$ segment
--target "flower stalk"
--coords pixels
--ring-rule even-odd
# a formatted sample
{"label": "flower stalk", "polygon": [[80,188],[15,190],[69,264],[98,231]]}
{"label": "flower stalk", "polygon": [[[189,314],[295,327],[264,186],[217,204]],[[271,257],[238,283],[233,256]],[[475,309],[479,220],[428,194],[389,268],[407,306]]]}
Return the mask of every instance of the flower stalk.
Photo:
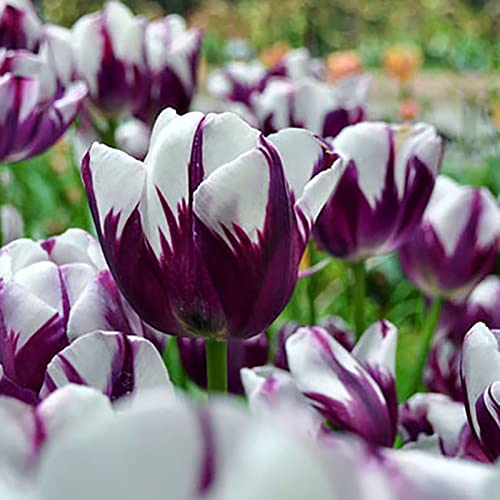
{"label": "flower stalk", "polygon": [[227,342],[217,340],[209,339],[206,343],[207,382],[207,389],[209,394],[218,393],[226,393],[228,384],[227,379]]}
{"label": "flower stalk", "polygon": [[443,300],[440,296],[434,298],[431,304],[423,329],[421,342],[415,367],[415,371],[413,376],[411,379],[411,384],[407,393],[406,394],[404,399],[406,399],[418,391],[423,378],[423,374],[431,346],[433,335],[436,329],[442,308]]}
{"label": "flower stalk", "polygon": [[364,261],[360,261],[352,264],[352,276],[353,282],[352,286],[353,304],[353,323],[357,339],[359,340],[365,329],[365,306],[366,284],[366,270]]}

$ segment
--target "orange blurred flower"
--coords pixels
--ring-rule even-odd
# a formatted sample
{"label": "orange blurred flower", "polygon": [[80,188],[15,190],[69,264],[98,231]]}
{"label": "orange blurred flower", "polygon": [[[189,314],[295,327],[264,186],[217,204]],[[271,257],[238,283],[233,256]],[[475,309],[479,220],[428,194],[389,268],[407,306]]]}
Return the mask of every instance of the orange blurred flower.
{"label": "orange blurred flower", "polygon": [[413,121],[417,118],[421,111],[420,106],[415,99],[410,97],[410,98],[403,99],[400,103],[399,110],[400,119],[403,121]]}
{"label": "orange blurred flower", "polygon": [[291,49],[290,45],[285,42],[278,42],[270,47],[263,50],[260,55],[260,58],[262,62],[266,67],[270,68],[281,62],[286,55]]}
{"label": "orange blurred flower", "polygon": [[335,52],[329,55],[326,60],[326,76],[329,81],[339,79],[343,77],[362,72],[363,70],[363,63],[359,54],[353,50],[341,51]]}
{"label": "orange blurred flower", "polygon": [[421,51],[417,48],[392,46],[387,49],[384,55],[383,61],[385,69],[394,76],[404,82],[409,80],[413,77],[420,66],[421,62]]}

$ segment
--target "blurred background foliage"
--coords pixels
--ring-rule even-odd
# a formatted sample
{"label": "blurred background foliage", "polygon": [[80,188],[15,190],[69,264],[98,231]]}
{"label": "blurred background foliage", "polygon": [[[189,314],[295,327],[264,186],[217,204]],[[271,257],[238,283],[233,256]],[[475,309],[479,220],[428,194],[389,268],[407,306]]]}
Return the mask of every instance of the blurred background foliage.
{"label": "blurred background foliage", "polygon": [[[224,58],[224,42],[230,38],[245,38],[251,41],[257,52],[281,40],[293,47],[306,46],[318,57],[333,51],[355,48],[360,52],[367,67],[377,67],[385,50],[391,44],[412,44],[422,51],[425,66],[470,70],[494,71],[500,67],[500,2],[496,0],[390,0],[381,1],[361,0],[204,0],[127,0],[126,4],[150,18],[158,17],[165,12],[177,12],[187,17],[192,25],[200,26],[206,29],[205,53],[210,64],[221,63]],[[83,14],[99,8],[103,2],[98,0],[74,2],[63,0],[38,0],[37,5],[48,20],[69,26]]]}

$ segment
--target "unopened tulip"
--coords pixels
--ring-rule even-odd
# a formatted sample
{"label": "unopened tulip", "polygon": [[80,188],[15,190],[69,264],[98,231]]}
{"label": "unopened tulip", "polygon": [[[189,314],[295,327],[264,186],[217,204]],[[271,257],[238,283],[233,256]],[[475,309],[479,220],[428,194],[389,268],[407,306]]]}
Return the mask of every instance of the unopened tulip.
{"label": "unopened tulip", "polygon": [[120,2],[113,0],[107,3],[102,11],[86,15],[79,19],[72,29],[73,52],[77,77],[81,79],[86,83],[89,90],[89,96],[93,104],[106,115],[114,116],[128,110],[142,89],[144,68],[144,32],[146,25],[145,19],[134,16],[128,8]]}
{"label": "unopened tulip", "polygon": [[497,242],[500,235],[500,212],[496,201],[487,189],[459,185],[447,177],[439,177],[433,194],[419,227],[414,230],[410,238],[399,252],[400,262],[407,277],[429,297],[439,296],[458,301],[464,301],[478,283],[493,270],[497,253]]}
{"label": "unopened tulip", "polygon": [[270,80],[262,93],[252,95],[252,106],[263,130],[267,134],[288,127],[296,127],[305,128],[322,137],[335,137],[345,127],[359,122],[365,117],[364,108],[369,79],[363,75],[350,77],[334,86],[312,79],[293,80],[278,78]]}
{"label": "unopened tulip", "polygon": [[202,40],[202,32],[198,29],[187,29],[184,19],[177,15],[171,15],[160,20],[149,23],[145,31],[145,49],[147,66],[142,87],[143,91],[134,105],[134,114],[146,122],[152,124],[163,109],[169,107],[176,109],[180,113],[186,113],[189,108],[197,87],[197,72]]}
{"label": "unopened tulip", "polygon": [[[75,229],[41,243],[25,239],[15,241],[0,250],[0,330],[1,336],[0,365],[2,369],[0,380],[0,393],[17,397],[28,402],[37,402],[49,362],[72,341],[83,335],[100,329],[115,330],[151,339],[161,350],[165,343],[160,340],[156,342],[156,332],[141,322],[120,294],[104,262],[97,242],[87,233]],[[105,363],[101,363],[101,368],[106,369]]]}
{"label": "unopened tulip", "polygon": [[0,227],[1,243],[4,245],[9,243],[16,239],[21,238],[24,232],[24,224],[22,215],[13,205],[4,205],[0,207]]}
{"label": "unopened tulip", "polygon": [[72,84],[62,91],[58,88],[56,76],[48,64],[42,57],[23,51],[5,51],[0,49],[0,100],[3,104],[0,110],[0,162],[15,162],[35,156],[50,148],[66,131],[78,113],[81,103],[87,92],[85,85],[81,83]]}
{"label": "unopened tulip", "polygon": [[461,373],[463,389],[466,397],[465,401],[469,423],[485,454],[494,463],[500,456],[500,351],[499,332],[490,330],[484,323],[477,323],[466,335],[463,346],[461,366]]}
{"label": "unopened tulip", "polygon": [[397,331],[395,327],[383,320],[369,327],[350,353],[325,330],[318,327],[308,327],[300,329],[288,339],[286,346],[288,362],[292,376],[298,388],[310,402],[335,428],[355,432],[369,442],[379,446],[392,446],[396,433],[398,413],[395,379],[395,360],[397,340]]}
{"label": "unopened tulip", "polygon": [[314,221],[342,172],[342,159],[311,179],[316,164],[326,160],[324,149],[311,133],[301,130],[286,130],[267,138],[232,114],[205,115],[195,112],[179,116],[170,108],[160,115],[153,130],[149,151],[143,163],[120,151],[95,143],[83,161],[82,172],[94,219],[106,259],[121,290],[142,319],[157,329],[170,334],[218,339],[231,338],[242,339],[251,337],[265,330],[286,305],[296,284],[299,264]]}
{"label": "unopened tulip", "polygon": [[240,103],[251,109],[252,107],[252,95],[255,93],[260,93],[265,87],[268,76],[266,69],[259,61],[243,62],[239,61],[235,61],[230,63],[221,69],[215,70],[208,76],[207,87],[209,93],[218,98],[227,101]]}
{"label": "unopened tulip", "polygon": [[348,165],[335,191],[321,213],[314,228],[314,237],[319,246],[333,256],[355,262],[377,255],[384,255],[399,247],[414,233],[420,222],[433,190],[436,176],[440,168],[443,154],[443,143],[433,127],[424,124],[408,125],[391,125],[380,122],[365,122],[344,129],[332,142],[333,151],[346,156]]}

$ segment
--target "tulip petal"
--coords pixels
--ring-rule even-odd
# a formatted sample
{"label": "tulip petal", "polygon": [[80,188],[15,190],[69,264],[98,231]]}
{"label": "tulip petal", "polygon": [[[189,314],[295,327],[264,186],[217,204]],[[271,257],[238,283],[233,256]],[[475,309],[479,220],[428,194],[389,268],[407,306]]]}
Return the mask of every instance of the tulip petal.
{"label": "tulip petal", "polygon": [[113,219],[117,219],[117,238],[121,233],[123,228],[131,214],[138,205],[144,188],[146,173],[143,164],[124,153],[104,145],[95,143],[83,160],[82,169],[82,174],[89,196],[89,203],[100,233],[105,234],[106,227]]}
{"label": "tulip petal", "polygon": [[323,329],[315,327],[301,329],[289,338],[286,345],[289,367],[297,386],[312,403],[314,407],[339,428],[354,431],[369,441],[384,446],[391,446],[394,438],[395,428],[392,411],[380,386],[367,370],[340,344]]}
{"label": "tulip petal", "polygon": [[470,423],[484,450],[493,461],[500,456],[500,383],[500,354],[498,337],[482,323],[477,323],[467,334],[463,342],[461,373],[463,387],[466,397],[466,406]]}
{"label": "tulip petal", "polygon": [[128,336],[122,333],[100,332],[94,332],[79,338],[58,354],[54,358],[48,366],[44,384],[40,393],[43,398],[53,391],[70,383],[90,386],[100,390],[112,400],[153,387],[160,387],[168,391],[172,391],[172,385],[162,360],[160,356],[151,343],[144,339]]}

